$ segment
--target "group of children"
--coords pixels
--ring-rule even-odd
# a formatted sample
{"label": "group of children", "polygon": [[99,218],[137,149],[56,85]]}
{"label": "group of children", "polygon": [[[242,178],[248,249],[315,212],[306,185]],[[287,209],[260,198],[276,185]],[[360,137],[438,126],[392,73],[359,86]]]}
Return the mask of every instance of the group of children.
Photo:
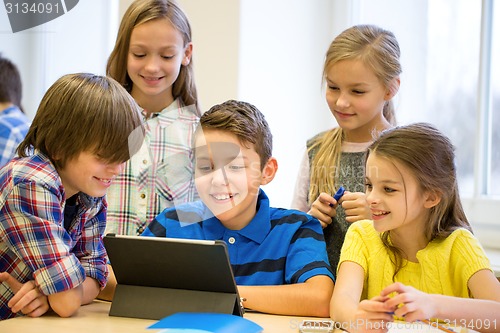
{"label": "group of children", "polygon": [[[115,282],[101,238],[107,232],[155,237],[225,240],[243,305],[257,311],[276,314],[329,317],[356,332],[386,331],[385,323],[401,318],[411,321],[437,318],[461,325],[471,320],[495,320],[500,312],[500,285],[463,212],[458,192],[452,142],[431,125],[422,123],[396,127],[392,99],[398,91],[401,71],[398,42],[392,33],[370,24],[351,27],[335,38],[327,52],[324,68],[327,103],[339,126],[308,140],[291,209],[272,208],[262,186],[272,181],[279,167],[272,153],[272,135],[264,116],[253,104],[232,100],[216,105],[201,115],[192,73],[193,53],[190,25],[184,13],[172,0],[135,0],[125,14],[107,68],[108,78],[89,74],[73,74],[62,77],[46,92],[27,135],[17,150],[18,156],[0,170],[1,195],[0,200],[0,320],[22,314],[36,318],[51,309],[62,317],[70,316],[95,298],[112,299]],[[348,191],[338,200],[332,196],[341,185]],[[473,328],[486,331],[500,331],[495,324]]]}

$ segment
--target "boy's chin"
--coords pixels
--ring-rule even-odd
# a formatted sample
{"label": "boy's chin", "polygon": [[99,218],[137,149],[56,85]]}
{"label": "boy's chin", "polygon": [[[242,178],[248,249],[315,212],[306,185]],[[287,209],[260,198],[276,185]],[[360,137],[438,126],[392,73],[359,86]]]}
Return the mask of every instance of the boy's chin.
{"label": "boy's chin", "polygon": [[106,190],[94,190],[90,191],[81,191],[81,193],[83,193],[87,195],[88,196],[97,198],[104,197],[106,194]]}
{"label": "boy's chin", "polygon": [[219,207],[208,206],[213,215],[219,219],[219,220],[223,220],[228,218],[228,217],[233,215],[233,212],[232,212],[235,207],[234,206],[225,208]]}

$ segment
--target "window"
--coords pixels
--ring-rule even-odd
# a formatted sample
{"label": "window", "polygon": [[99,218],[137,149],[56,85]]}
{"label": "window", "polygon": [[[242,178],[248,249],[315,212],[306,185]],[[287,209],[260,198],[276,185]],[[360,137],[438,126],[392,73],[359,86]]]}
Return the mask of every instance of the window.
{"label": "window", "polygon": [[[491,41],[492,39],[491,68],[492,99],[491,105],[492,117],[491,122],[492,126],[491,131],[492,131],[491,160],[491,175],[489,192],[491,195],[500,196],[500,74],[500,3],[497,2],[493,9],[492,28]],[[491,0],[491,4],[493,5],[493,1]]]}

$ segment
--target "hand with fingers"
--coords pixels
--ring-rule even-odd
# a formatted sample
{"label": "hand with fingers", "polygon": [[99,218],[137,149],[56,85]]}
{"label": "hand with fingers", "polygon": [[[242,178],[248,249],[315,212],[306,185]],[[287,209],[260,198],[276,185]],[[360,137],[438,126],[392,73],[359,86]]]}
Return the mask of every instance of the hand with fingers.
{"label": "hand with fingers", "polygon": [[11,309],[12,312],[16,313],[20,312],[25,315],[31,317],[38,317],[46,313],[50,309],[47,296],[43,295],[35,284],[36,283],[32,280],[25,283],[21,283],[10,274],[6,272],[2,272],[0,275],[0,282],[5,282],[13,291],[15,295],[9,300],[8,305]]}
{"label": "hand with fingers", "polygon": [[360,220],[371,219],[372,217],[370,209],[368,203],[366,199],[366,194],[361,192],[352,192],[346,191],[340,201],[341,204],[344,209],[346,216],[346,222],[352,223]]}
{"label": "hand with fingers", "polygon": [[323,192],[318,197],[313,203],[308,213],[319,220],[323,228],[327,227],[328,225],[332,223],[333,219],[336,215],[336,209],[338,202],[332,196],[328,194]]}
{"label": "hand with fingers", "polygon": [[323,228],[332,223],[333,219],[336,215],[336,208],[340,203],[344,209],[346,216],[346,221],[352,223],[361,220],[372,218],[370,209],[366,199],[366,194],[361,192],[353,192],[345,191],[338,200],[335,197],[323,192],[318,197],[313,203],[308,213],[316,218],[320,221]]}
{"label": "hand with fingers", "polygon": [[371,299],[361,301],[355,314],[356,329],[354,330],[358,333],[363,333],[367,332],[374,333],[384,333],[388,331],[388,323],[393,321],[393,315],[388,311],[385,303],[389,297],[376,296]]}
{"label": "hand with fingers", "polygon": [[388,310],[394,312],[395,315],[399,317],[404,317],[406,321],[413,322],[419,320],[426,320],[434,317],[436,310],[431,295],[398,282],[390,285],[381,291],[381,297],[386,297],[392,293],[396,293],[394,297],[389,298],[384,302]]}

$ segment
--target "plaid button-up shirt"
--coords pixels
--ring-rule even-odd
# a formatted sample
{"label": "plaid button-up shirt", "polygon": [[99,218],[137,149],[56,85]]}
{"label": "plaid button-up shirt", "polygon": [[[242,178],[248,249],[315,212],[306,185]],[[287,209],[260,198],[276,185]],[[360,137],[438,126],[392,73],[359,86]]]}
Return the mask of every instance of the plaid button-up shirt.
{"label": "plaid button-up shirt", "polygon": [[106,233],[111,233],[133,235],[139,235],[152,220],[166,208],[183,203],[194,201],[199,198],[194,184],[194,168],[192,148],[193,134],[199,122],[199,118],[196,114],[194,106],[185,107],[178,98],[169,107],[146,121],[146,133],[142,147],[126,164],[123,172],[115,179],[107,192],[108,212],[107,216]]}
{"label": "plaid button-up shirt", "polygon": [[[22,158],[15,158],[0,170],[0,272],[7,272],[23,284],[32,279],[43,294],[48,295],[74,288],[82,283],[88,275],[100,282],[101,288],[105,285],[108,273],[106,264],[107,259],[102,237],[105,227],[106,204],[103,198],[94,198],[80,193],[77,199],[78,209],[77,214],[66,230],[64,224],[65,192],[58,173],[48,158],[37,151],[33,156]],[[6,283],[0,283],[0,320],[15,316],[6,304],[15,295]]]}

